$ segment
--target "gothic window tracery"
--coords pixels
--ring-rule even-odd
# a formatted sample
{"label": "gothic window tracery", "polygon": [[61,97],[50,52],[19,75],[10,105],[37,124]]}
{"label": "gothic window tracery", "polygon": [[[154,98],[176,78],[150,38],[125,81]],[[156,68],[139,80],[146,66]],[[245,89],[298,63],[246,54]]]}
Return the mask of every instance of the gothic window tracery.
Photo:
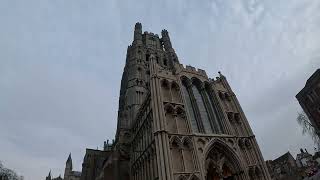
{"label": "gothic window tracery", "polygon": [[163,94],[164,101],[169,102],[170,102],[171,97],[170,92],[170,87],[169,82],[165,79],[161,81],[162,90]]}
{"label": "gothic window tracery", "polygon": [[200,115],[204,128],[205,132],[207,133],[211,133],[213,132],[211,126],[209,119],[208,113],[202,97],[198,88],[199,87],[193,86],[192,87],[193,93],[198,107],[199,109]]}
{"label": "gothic window tracery", "polygon": [[197,124],[194,110],[192,106],[191,99],[189,92],[187,89],[186,81],[185,83],[184,81],[182,88],[185,99],[186,106],[188,113],[191,125],[191,127],[194,133],[195,132],[199,132],[199,129]]}
{"label": "gothic window tracery", "polygon": [[183,159],[181,145],[180,139],[179,139],[176,137],[175,136],[171,144],[171,150],[173,166],[173,170],[176,172],[183,172]]}
{"label": "gothic window tracery", "polygon": [[141,79],[139,80],[144,79],[143,75],[143,71],[141,67],[138,67],[137,70],[138,75],[138,79]]}
{"label": "gothic window tracery", "polygon": [[176,109],[176,114],[177,114],[176,118],[177,122],[177,128],[179,132],[179,133],[184,134],[188,132],[187,124],[186,122],[185,113],[183,109],[183,108],[178,106]]}
{"label": "gothic window tracery", "polygon": [[171,89],[172,98],[173,102],[179,103],[181,102],[180,89],[177,83],[176,82],[172,82]]}
{"label": "gothic window tracery", "polygon": [[139,60],[142,60],[142,52],[140,51],[138,51],[137,56]]}
{"label": "gothic window tracery", "polygon": [[188,172],[193,172],[194,170],[193,153],[193,148],[191,140],[189,138],[185,138],[187,139],[184,139],[183,146],[183,153],[184,161],[185,171]]}
{"label": "gothic window tracery", "polygon": [[220,120],[219,122],[218,113],[216,107],[214,104],[213,99],[211,95],[210,91],[212,91],[210,87],[210,85],[206,85],[205,92],[205,96],[209,103],[208,106],[208,108],[211,114],[211,120],[213,124],[214,131],[218,133],[221,133],[222,131],[222,126]]}
{"label": "gothic window tracery", "polygon": [[177,133],[177,127],[175,119],[174,110],[174,108],[169,104],[168,103],[165,107],[165,109],[166,113],[165,113],[167,125],[168,131],[171,133]]}
{"label": "gothic window tracery", "polygon": [[190,121],[191,121],[192,130],[195,132],[210,133],[222,133],[222,126],[220,121],[218,117],[217,111],[212,100],[212,96],[210,92],[211,91],[210,86],[207,82],[203,83],[198,78],[193,78],[192,81],[184,77],[182,79],[183,86],[182,89],[185,99]]}

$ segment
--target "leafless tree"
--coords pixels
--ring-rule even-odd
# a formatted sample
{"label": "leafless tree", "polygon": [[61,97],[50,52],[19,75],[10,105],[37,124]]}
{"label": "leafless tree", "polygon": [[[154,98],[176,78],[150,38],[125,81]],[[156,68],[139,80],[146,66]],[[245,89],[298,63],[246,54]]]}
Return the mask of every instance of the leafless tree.
{"label": "leafless tree", "polygon": [[310,135],[312,139],[317,146],[318,150],[320,150],[320,139],[316,131],[316,130],[305,113],[302,111],[303,112],[299,112],[297,117],[297,121],[302,128],[302,133]]}
{"label": "leafless tree", "polygon": [[4,180],[22,180],[24,179],[23,176],[18,176],[17,173],[10,169],[4,167],[4,166],[0,160],[0,176],[1,180],[3,179]]}

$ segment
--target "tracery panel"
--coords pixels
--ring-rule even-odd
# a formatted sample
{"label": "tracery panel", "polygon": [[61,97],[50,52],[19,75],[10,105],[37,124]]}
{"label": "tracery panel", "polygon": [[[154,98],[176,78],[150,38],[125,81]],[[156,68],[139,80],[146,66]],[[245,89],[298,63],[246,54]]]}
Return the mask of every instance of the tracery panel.
{"label": "tracery panel", "polygon": [[197,103],[201,118],[204,128],[205,132],[207,133],[211,133],[213,132],[211,126],[209,119],[209,118],[204,102],[200,93],[197,87],[196,86],[192,86],[193,93]]}
{"label": "tracery panel", "polygon": [[219,120],[216,108],[214,105],[213,101],[212,103],[212,98],[208,92],[210,90],[206,89],[204,92],[205,95],[209,103],[208,109],[211,111],[212,115],[211,120],[213,123],[215,132],[217,133],[221,133],[222,131],[222,126],[220,120]]}
{"label": "tracery panel", "polygon": [[184,98],[185,96],[186,109],[188,113],[187,112],[188,116],[189,120],[190,118],[191,127],[194,133],[195,132],[199,132],[199,131],[196,120],[195,115],[194,109],[193,109],[189,93],[186,86],[185,85],[184,83],[182,87]]}

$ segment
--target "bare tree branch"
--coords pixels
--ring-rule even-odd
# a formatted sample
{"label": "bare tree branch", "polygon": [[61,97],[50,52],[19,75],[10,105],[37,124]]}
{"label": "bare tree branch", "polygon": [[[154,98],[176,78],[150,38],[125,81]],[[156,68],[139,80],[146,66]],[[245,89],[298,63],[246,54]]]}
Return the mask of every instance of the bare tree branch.
{"label": "bare tree branch", "polygon": [[318,147],[319,150],[320,144],[320,139],[316,132],[315,128],[314,127],[307,116],[304,112],[299,112],[296,121],[297,119],[298,124],[302,127],[302,133],[305,134],[309,134],[314,142]]}
{"label": "bare tree branch", "polygon": [[16,172],[10,169],[4,167],[4,166],[0,160],[0,176],[2,179],[11,180],[23,180],[23,176],[18,176]]}

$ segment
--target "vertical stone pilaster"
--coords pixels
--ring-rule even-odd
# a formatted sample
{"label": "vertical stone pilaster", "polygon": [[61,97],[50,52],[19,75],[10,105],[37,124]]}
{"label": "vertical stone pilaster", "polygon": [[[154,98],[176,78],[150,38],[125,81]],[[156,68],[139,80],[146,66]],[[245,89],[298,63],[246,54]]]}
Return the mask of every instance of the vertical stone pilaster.
{"label": "vertical stone pilaster", "polygon": [[154,58],[152,56],[150,59],[150,71],[151,75],[150,86],[152,101],[153,117],[155,129],[154,131],[156,146],[157,157],[158,159],[157,163],[158,165],[159,179],[164,180],[171,180],[172,178],[172,173],[170,167],[169,149],[168,144],[169,140],[167,134],[166,130],[165,132],[166,126],[164,112],[160,89],[160,83],[159,79],[157,75],[157,65]]}

